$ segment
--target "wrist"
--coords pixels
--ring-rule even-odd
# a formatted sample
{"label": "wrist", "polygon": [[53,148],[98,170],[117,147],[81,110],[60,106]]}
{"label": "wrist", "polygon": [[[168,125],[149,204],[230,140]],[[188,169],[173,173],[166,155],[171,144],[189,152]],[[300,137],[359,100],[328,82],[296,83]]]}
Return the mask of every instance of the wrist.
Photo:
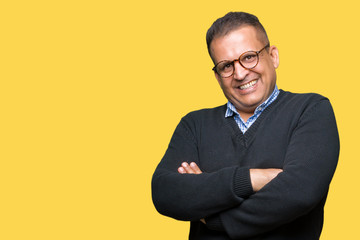
{"label": "wrist", "polygon": [[250,173],[250,169],[246,167],[242,167],[241,169],[240,167],[235,170],[233,184],[234,193],[239,197],[245,198],[249,196],[254,193],[251,181]]}

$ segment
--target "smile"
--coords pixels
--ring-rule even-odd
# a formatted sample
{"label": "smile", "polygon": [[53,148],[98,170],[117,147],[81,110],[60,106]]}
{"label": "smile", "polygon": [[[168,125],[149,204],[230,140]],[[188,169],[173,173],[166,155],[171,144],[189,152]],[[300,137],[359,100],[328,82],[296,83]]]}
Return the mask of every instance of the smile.
{"label": "smile", "polygon": [[247,89],[253,86],[257,83],[258,80],[254,80],[246,84],[245,84],[238,87],[242,90]]}

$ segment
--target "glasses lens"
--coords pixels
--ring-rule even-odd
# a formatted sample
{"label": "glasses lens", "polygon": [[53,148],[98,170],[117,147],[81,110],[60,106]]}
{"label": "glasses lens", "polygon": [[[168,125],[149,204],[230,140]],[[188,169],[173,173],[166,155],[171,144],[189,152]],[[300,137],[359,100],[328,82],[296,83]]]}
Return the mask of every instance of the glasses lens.
{"label": "glasses lens", "polygon": [[250,69],[255,67],[257,65],[258,61],[258,56],[256,52],[251,51],[243,53],[240,57],[240,61],[242,65],[246,68]]}
{"label": "glasses lens", "polygon": [[234,66],[233,62],[227,61],[223,61],[225,62],[220,62],[216,67],[216,71],[220,76],[225,77],[231,76],[233,73]]}

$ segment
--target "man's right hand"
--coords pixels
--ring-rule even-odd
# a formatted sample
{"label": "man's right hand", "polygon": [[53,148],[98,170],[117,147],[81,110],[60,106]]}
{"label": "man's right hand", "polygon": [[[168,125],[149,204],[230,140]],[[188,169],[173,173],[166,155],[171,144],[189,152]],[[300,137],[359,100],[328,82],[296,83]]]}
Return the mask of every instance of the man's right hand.
{"label": "man's right hand", "polygon": [[253,191],[257,192],[258,191],[262,188],[268,183],[272,180],[280,173],[284,170],[275,168],[270,168],[268,169],[250,169],[250,174],[251,182],[253,189]]}

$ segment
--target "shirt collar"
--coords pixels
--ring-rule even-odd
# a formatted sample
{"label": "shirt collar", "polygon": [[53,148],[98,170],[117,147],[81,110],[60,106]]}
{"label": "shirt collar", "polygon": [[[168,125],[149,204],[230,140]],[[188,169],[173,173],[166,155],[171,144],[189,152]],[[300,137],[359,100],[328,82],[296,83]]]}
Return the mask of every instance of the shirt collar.
{"label": "shirt collar", "polygon": [[[275,85],[275,87],[271,95],[261,104],[255,109],[254,114],[254,115],[260,113],[276,99],[279,94],[279,91],[277,85]],[[228,100],[227,107],[227,111],[226,109],[225,117],[230,117],[234,115],[235,114],[239,115],[234,105],[229,101]]]}

